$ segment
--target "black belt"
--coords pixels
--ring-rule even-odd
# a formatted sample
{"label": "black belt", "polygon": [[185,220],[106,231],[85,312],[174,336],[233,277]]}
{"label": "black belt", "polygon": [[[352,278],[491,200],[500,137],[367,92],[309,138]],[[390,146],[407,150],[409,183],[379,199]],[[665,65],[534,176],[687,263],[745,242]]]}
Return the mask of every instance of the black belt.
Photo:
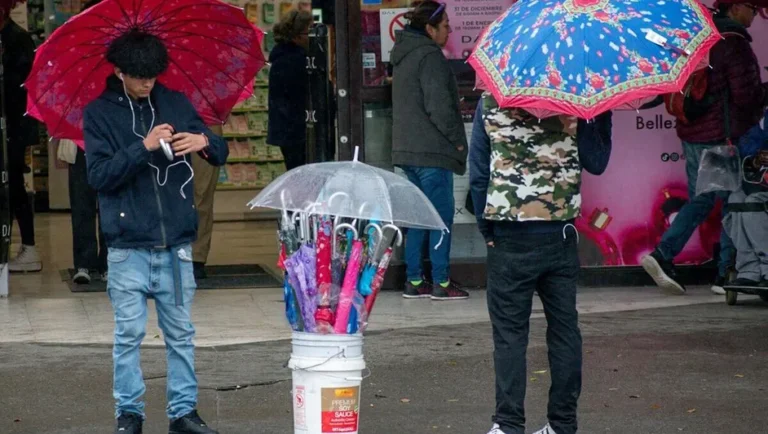
{"label": "black belt", "polygon": [[728,203],[727,208],[728,212],[768,212],[768,202],[758,203],[760,202],[754,202],[750,203]]}

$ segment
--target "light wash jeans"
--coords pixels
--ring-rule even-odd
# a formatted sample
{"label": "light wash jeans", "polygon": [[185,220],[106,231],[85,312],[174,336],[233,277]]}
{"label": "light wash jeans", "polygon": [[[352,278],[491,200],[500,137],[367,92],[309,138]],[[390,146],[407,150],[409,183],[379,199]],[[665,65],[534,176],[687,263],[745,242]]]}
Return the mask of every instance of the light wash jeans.
{"label": "light wash jeans", "polygon": [[[714,208],[717,197],[723,199],[723,217],[727,216],[727,205],[729,192],[711,192],[696,196],[696,186],[701,158],[705,150],[717,145],[695,144],[683,142],[683,149],[686,160],[686,170],[688,185],[689,202],[684,205],[675,218],[671,225],[663,235],[658,250],[665,259],[671,261],[682,251],[697,227],[704,222]],[[727,273],[727,268],[731,266],[735,255],[735,249],[727,231],[723,230],[720,237],[720,258],[718,258],[718,272],[720,277],[725,277]]]}
{"label": "light wash jeans", "polygon": [[167,365],[167,414],[170,419],[176,419],[195,409],[197,402],[197,381],[194,369],[194,339],[195,331],[190,318],[191,307],[196,287],[193,271],[191,246],[187,245],[179,253],[183,300],[183,304],[177,307],[174,286],[171,249],[108,249],[108,292],[115,314],[115,329],[113,354],[114,368],[114,397],[116,401],[116,417],[124,413],[132,413],[144,416],[143,396],[146,390],[140,365],[139,347],[145,335],[147,316],[147,298],[155,299],[159,326],[163,332],[166,347]]}

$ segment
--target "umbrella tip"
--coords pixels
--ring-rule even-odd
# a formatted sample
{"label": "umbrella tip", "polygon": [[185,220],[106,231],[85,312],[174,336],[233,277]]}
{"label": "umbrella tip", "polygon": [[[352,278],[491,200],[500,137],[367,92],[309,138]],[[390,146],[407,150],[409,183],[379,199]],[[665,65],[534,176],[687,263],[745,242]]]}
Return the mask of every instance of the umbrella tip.
{"label": "umbrella tip", "polygon": [[359,146],[355,146],[353,161],[356,162],[360,161],[359,160]]}

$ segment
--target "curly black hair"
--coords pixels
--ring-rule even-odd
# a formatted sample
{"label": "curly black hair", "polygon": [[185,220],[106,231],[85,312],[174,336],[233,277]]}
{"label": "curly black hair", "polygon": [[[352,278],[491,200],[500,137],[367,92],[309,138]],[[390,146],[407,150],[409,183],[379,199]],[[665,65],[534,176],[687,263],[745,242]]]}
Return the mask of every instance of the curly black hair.
{"label": "curly black hair", "polygon": [[148,79],[155,78],[165,72],[169,64],[169,57],[167,48],[160,38],[140,30],[132,30],[112,41],[107,50],[106,59],[123,73],[131,78]]}

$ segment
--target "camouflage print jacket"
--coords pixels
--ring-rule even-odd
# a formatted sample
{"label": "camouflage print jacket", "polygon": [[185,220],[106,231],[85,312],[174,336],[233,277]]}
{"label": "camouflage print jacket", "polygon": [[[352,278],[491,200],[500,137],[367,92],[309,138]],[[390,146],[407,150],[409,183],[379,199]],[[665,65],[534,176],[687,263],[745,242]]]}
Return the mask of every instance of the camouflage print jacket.
{"label": "camouflage print jacket", "polygon": [[601,174],[605,169],[610,155],[611,113],[603,114],[594,122],[589,123],[565,116],[548,118],[540,120],[523,110],[499,108],[493,97],[485,95],[478,106],[470,151],[470,179],[473,201],[481,228],[488,238],[487,222],[565,222],[573,220],[580,215],[581,199],[580,187],[582,167],[591,173]]}

